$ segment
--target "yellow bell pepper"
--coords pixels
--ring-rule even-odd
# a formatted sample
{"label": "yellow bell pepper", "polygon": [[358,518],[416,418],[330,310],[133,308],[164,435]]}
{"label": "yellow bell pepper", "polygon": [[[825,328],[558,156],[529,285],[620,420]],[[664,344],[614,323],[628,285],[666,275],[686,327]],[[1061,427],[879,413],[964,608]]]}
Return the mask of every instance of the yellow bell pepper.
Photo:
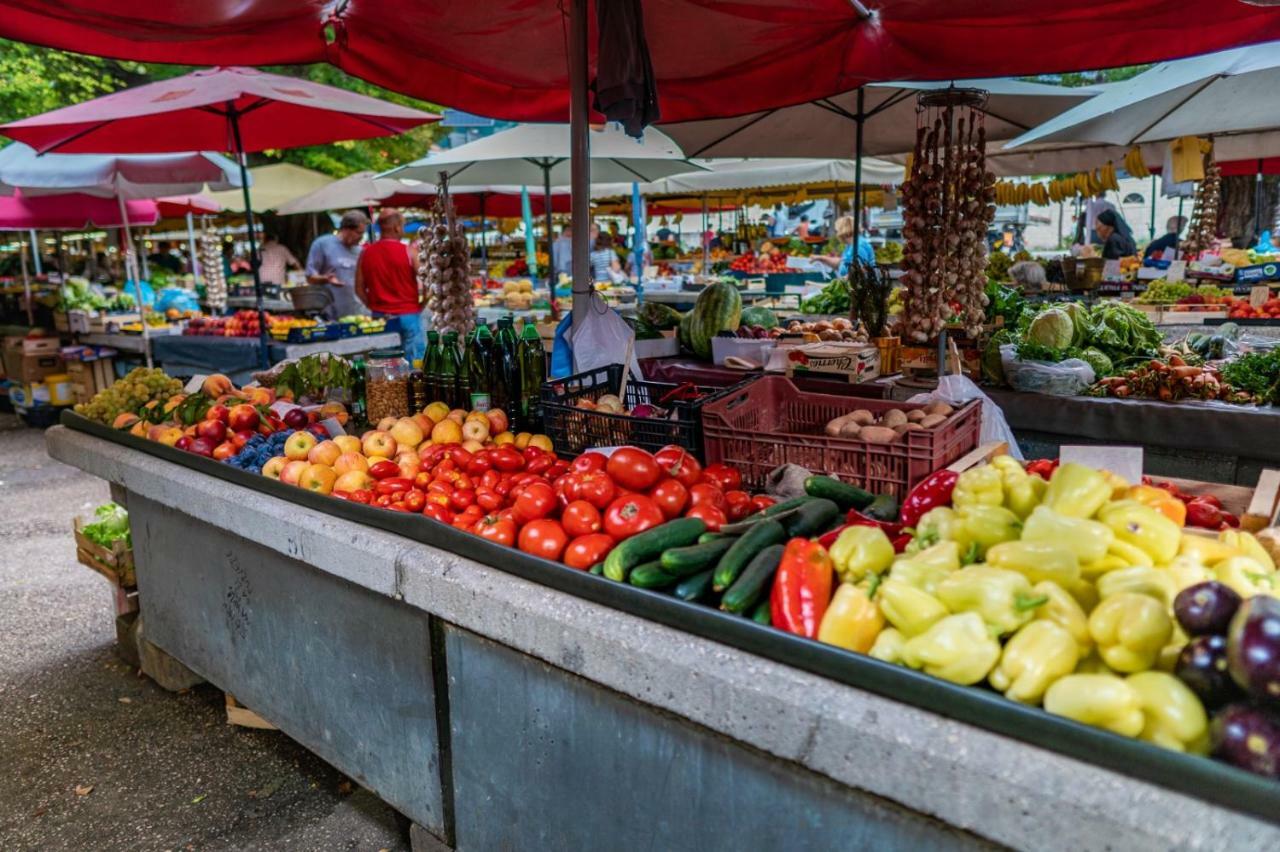
{"label": "yellow bell pepper", "polygon": [[941,542],[955,540],[955,533],[959,522],[955,511],[949,507],[941,506],[930,510],[921,517],[916,526],[916,535],[908,549],[909,552],[918,552],[936,545]]}
{"label": "yellow bell pepper", "polygon": [[972,505],[958,510],[959,524],[957,539],[964,547],[972,542],[977,544],[980,554],[986,552],[987,548],[1005,542],[1012,542],[1018,539],[1022,529],[1022,522],[1013,512],[1000,506]]}
{"label": "yellow bell pepper", "polygon": [[1225,538],[1216,539],[1190,532],[1184,532],[1180,538],[1179,556],[1191,557],[1205,565],[1211,567],[1217,563],[1232,557],[1246,555],[1240,548],[1227,543]]}
{"label": "yellow bell pepper", "polygon": [[817,640],[863,654],[869,651],[885,624],[884,617],[879,608],[872,600],[867,590],[846,582],[839,585],[822,618],[817,635]]}
{"label": "yellow bell pepper", "polygon": [[1076,670],[1076,674],[1116,674],[1098,655],[1095,648],[1092,652],[1082,658],[1078,664]]}
{"label": "yellow bell pepper", "polygon": [[1036,620],[1024,626],[1006,642],[999,662],[988,677],[991,685],[1010,699],[1027,704],[1039,704],[1045,692],[1054,681],[1073,672],[1078,662],[1080,652],[1077,643],[1069,632],[1052,621]]}
{"label": "yellow bell pepper", "polygon": [[1026,519],[1022,533],[1022,540],[1057,545],[1072,549],[1081,565],[1096,562],[1107,555],[1109,545],[1114,541],[1115,535],[1111,528],[1099,522],[1062,515],[1045,506],[1038,506]]}
{"label": "yellow bell pepper", "polygon": [[908,559],[914,562],[926,564],[943,569],[949,572],[961,568],[960,549],[958,543],[951,541],[945,541],[922,550],[910,556],[899,557],[899,562]]}
{"label": "yellow bell pepper", "polygon": [[881,575],[895,559],[894,547],[883,530],[878,527],[856,525],[845,528],[831,545],[829,553],[838,577],[845,583],[854,583],[870,574]]}
{"label": "yellow bell pepper", "polygon": [[902,664],[902,649],[907,639],[895,628],[886,628],[880,632],[867,654],[872,657],[889,663]]}
{"label": "yellow bell pepper", "polygon": [[1088,626],[1088,618],[1085,611],[1072,595],[1055,583],[1046,581],[1035,584],[1033,593],[1047,598],[1046,603],[1035,610],[1035,620],[1052,622],[1067,631],[1077,644],[1081,657],[1093,648],[1093,641]]}
{"label": "yellow bell pepper", "polygon": [[1175,751],[1189,751],[1202,754],[1208,751],[1208,726],[1206,712],[1200,700],[1178,677],[1162,672],[1142,672],[1128,676],[1126,682],[1138,697],[1139,705],[1144,717],[1144,726],[1139,736],[1144,740]]}
{"label": "yellow bell pepper", "polygon": [[1124,500],[1113,502],[1103,507],[1098,513],[1099,519],[1113,530],[1118,540],[1133,545],[1147,554],[1157,564],[1167,563],[1178,554],[1182,534],[1181,529],[1172,521],[1155,510],[1135,501]]}
{"label": "yellow bell pepper", "polygon": [[1276,565],[1269,552],[1254,535],[1247,531],[1235,529],[1228,529],[1220,532],[1219,537],[1220,541],[1227,546],[1236,548],[1265,567],[1269,571],[1276,571]]}
{"label": "yellow bell pepper", "polygon": [[1044,505],[1065,516],[1079,518],[1090,518],[1112,497],[1112,489],[1107,478],[1102,472],[1077,463],[1068,462],[1059,466],[1052,475],[1044,499]]}
{"label": "yellow bell pepper", "polygon": [[1110,572],[1097,579],[1095,584],[1100,598],[1104,600],[1118,594],[1131,593],[1147,595],[1159,601],[1166,606],[1170,606],[1177,592],[1173,575],[1166,569],[1141,566],[1135,566]]}
{"label": "yellow bell pepper", "polygon": [[1131,488],[1131,484],[1126,479],[1111,471],[1104,469],[1100,471],[1106,480],[1111,490],[1111,499],[1116,500],[1124,498],[1127,493]]}
{"label": "yellow bell pepper", "polygon": [[1028,476],[1022,463],[1007,454],[1002,454],[992,458],[988,465],[1000,472],[1004,483],[1016,482],[1022,477]]}
{"label": "yellow bell pepper", "polygon": [[1277,575],[1268,571],[1260,564],[1249,556],[1235,556],[1218,563],[1211,569],[1215,579],[1230,587],[1245,599],[1258,595],[1266,595],[1277,596]]}
{"label": "yellow bell pepper", "polygon": [[937,598],[953,613],[973,612],[980,616],[996,636],[1011,633],[1032,619],[1038,606],[1047,603],[1047,598],[1034,594],[1030,583],[1024,575],[1013,571],[981,565],[974,565],[955,572],[939,583],[936,589]]}
{"label": "yellow bell pepper", "polygon": [[898,580],[889,579],[882,582],[876,591],[875,599],[886,619],[906,637],[913,637],[924,632],[935,623],[948,615],[948,609],[934,596]]}
{"label": "yellow bell pepper", "polygon": [[1003,481],[1000,469],[987,465],[966,470],[958,477],[951,499],[952,505],[957,509],[978,505],[1001,506],[1004,501]]}
{"label": "yellow bell pepper", "polygon": [[907,640],[902,649],[902,659],[906,665],[951,682],[966,685],[978,683],[986,677],[1000,657],[1002,647],[990,635],[981,617],[974,613],[964,613],[949,616],[939,621],[922,634]]}
{"label": "yellow bell pepper", "polygon": [[1173,673],[1181,652],[1190,639],[1175,618],[1170,639],[1161,650],[1158,655],[1154,668],[1156,670]]}
{"label": "yellow bell pepper", "polygon": [[1152,486],[1138,485],[1128,489],[1123,497],[1134,500],[1156,510],[1168,518],[1180,527],[1185,526],[1186,516],[1186,507],[1184,503],[1166,490]]}
{"label": "yellow bell pepper", "polygon": [[1006,504],[1011,511],[1020,518],[1024,519],[1037,507],[1042,503],[1048,488],[1048,483],[1038,476],[1032,476],[1024,474],[1023,478],[1010,485],[1006,480]]}
{"label": "yellow bell pepper", "polygon": [[1138,693],[1124,679],[1112,674],[1099,673],[1095,674],[1072,674],[1055,681],[1045,693],[1043,705],[1046,711],[1126,736],[1135,737],[1142,732],[1145,722]]}
{"label": "yellow bell pepper", "polygon": [[933,563],[907,558],[896,561],[891,568],[888,575],[890,579],[901,582],[930,594],[934,594],[937,584],[947,577],[954,569],[948,569]]}
{"label": "yellow bell pepper", "polygon": [[1100,600],[1095,584],[1083,578],[1066,587],[1066,591],[1073,597],[1085,612],[1091,612]]}
{"label": "yellow bell pepper", "polygon": [[1097,645],[1099,655],[1107,665],[1118,672],[1131,673],[1148,670],[1154,665],[1160,652],[1172,634],[1173,623],[1166,611],[1166,606],[1152,596],[1130,592],[1123,592],[1102,600],[1089,616],[1090,633]]}
{"label": "yellow bell pepper", "polygon": [[1175,596],[1184,589],[1202,582],[1214,579],[1213,574],[1205,565],[1192,557],[1179,555],[1172,560],[1165,568],[1172,578]]}
{"label": "yellow bell pepper", "polygon": [[1080,578],[1080,567],[1076,554],[1065,543],[1053,544],[1045,542],[1023,540],[1007,542],[995,545],[987,551],[986,562],[993,567],[1015,571],[1027,577],[1034,584],[1044,580],[1052,581],[1064,586],[1069,586]]}
{"label": "yellow bell pepper", "polygon": [[1108,545],[1108,555],[1117,557],[1123,561],[1125,567],[1138,565],[1147,566],[1153,566],[1155,562],[1151,555],[1145,550],[1131,543],[1117,538]]}

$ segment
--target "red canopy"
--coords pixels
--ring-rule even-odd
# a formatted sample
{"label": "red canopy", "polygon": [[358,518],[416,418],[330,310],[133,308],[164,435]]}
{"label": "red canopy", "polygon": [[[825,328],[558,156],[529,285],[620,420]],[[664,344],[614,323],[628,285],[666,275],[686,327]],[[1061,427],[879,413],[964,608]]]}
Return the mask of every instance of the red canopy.
{"label": "red canopy", "polygon": [[[522,215],[520,194],[495,193],[485,194],[483,211],[486,218],[514,218]],[[378,201],[381,207],[430,207],[434,200],[434,192],[427,194],[402,193]],[[477,193],[451,193],[456,214],[468,217],[479,217],[481,213],[481,195]],[[554,193],[552,197],[552,212],[557,213],[569,213],[571,208],[571,196],[567,193]],[[530,205],[533,216],[541,216],[546,212],[543,192],[530,190]]]}
{"label": "red canopy", "polygon": [[[89,101],[20,120],[0,127],[2,134],[23,141],[42,153],[53,150],[63,153],[158,153],[199,149],[249,152],[393,135],[436,120],[440,117],[330,86],[242,67],[213,67],[175,78],[120,91]],[[232,137],[232,109],[238,119],[241,146]]]}
{"label": "red canopy", "polygon": [[[664,122],[742,114],[827,97],[869,81],[950,79],[1057,72],[1156,61],[1280,39],[1280,13],[1234,0],[813,0],[643,0],[645,20]],[[327,62],[387,88],[486,115],[518,121],[565,121],[569,113],[564,4],[548,0],[363,0],[335,5],[321,0],[248,0],[175,3],[170,0],[76,0],[8,0],[0,20],[0,36],[82,52],[153,62],[264,65]],[[309,138],[305,121],[297,121],[298,135]],[[343,135],[325,131],[325,141]]]}
{"label": "red canopy", "polygon": [[[0,197],[0,230],[81,230],[94,227],[117,227],[122,224],[119,203],[116,199],[99,197],[75,193],[45,196],[25,196],[19,191],[12,196]],[[148,200],[125,201],[130,225],[154,225],[158,219],[156,202]]]}

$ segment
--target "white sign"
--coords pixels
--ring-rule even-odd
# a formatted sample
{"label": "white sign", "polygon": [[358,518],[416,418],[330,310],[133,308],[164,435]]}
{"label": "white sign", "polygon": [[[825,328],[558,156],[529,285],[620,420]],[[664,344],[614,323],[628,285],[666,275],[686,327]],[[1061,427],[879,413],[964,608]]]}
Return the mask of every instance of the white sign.
{"label": "white sign", "polygon": [[1060,449],[1060,461],[1064,463],[1073,462],[1114,473],[1132,484],[1141,484],[1143,472],[1143,449],[1139,447],[1097,445],[1062,445]]}
{"label": "white sign", "polygon": [[1106,260],[1104,264],[1103,275],[1103,279],[1117,279],[1121,277],[1121,267],[1119,259],[1113,260]]}
{"label": "white sign", "polygon": [[189,380],[184,389],[184,392],[188,394],[192,394],[200,391],[204,382],[207,377],[206,375],[196,375]]}
{"label": "white sign", "polygon": [[1168,282],[1179,282],[1185,280],[1186,264],[1186,260],[1177,260],[1171,262],[1164,277]]}

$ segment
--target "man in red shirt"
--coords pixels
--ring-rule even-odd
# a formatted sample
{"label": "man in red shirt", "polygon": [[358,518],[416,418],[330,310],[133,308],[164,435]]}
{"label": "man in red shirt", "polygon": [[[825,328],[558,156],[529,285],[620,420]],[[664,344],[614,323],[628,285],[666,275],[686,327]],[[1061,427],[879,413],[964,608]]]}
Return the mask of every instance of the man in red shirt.
{"label": "man in red shirt", "polygon": [[416,273],[417,265],[408,248],[402,241],[404,225],[402,213],[393,209],[383,209],[377,219],[380,238],[362,251],[356,270],[355,293],[375,316],[398,317],[406,359],[411,363],[423,359],[425,347],[422,313],[422,297]]}

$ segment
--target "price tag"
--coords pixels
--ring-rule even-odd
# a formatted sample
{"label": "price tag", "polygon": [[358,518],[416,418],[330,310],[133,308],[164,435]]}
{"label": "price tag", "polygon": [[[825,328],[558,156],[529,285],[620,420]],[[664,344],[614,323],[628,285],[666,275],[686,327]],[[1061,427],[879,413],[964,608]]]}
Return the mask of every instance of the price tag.
{"label": "price tag", "polygon": [[347,434],[343,428],[335,418],[328,418],[319,421],[319,425],[325,428],[328,432],[331,438]]}
{"label": "price tag", "polygon": [[1132,484],[1141,483],[1143,468],[1143,449],[1139,447],[1096,445],[1062,445],[1060,449],[1060,461],[1064,463],[1073,462],[1097,469],[1110,471]]}
{"label": "price tag", "polygon": [[207,377],[206,375],[196,375],[189,380],[184,389],[184,392],[188,394],[192,394],[201,390],[203,384]]}
{"label": "price tag", "polygon": [[1104,262],[1103,275],[1103,279],[1117,279],[1121,277],[1121,267],[1120,262],[1117,258],[1116,260],[1108,260]]}
{"label": "price tag", "polygon": [[1268,285],[1256,285],[1251,287],[1249,297],[1249,303],[1252,308],[1261,308],[1264,303],[1270,298],[1270,289]]}
{"label": "price tag", "polygon": [[1164,277],[1168,282],[1180,282],[1185,279],[1186,265],[1186,260],[1177,260],[1171,262]]}
{"label": "price tag", "polygon": [[270,405],[270,410],[278,416],[282,418],[289,411],[296,408],[300,408],[300,406],[286,400],[277,400]]}

